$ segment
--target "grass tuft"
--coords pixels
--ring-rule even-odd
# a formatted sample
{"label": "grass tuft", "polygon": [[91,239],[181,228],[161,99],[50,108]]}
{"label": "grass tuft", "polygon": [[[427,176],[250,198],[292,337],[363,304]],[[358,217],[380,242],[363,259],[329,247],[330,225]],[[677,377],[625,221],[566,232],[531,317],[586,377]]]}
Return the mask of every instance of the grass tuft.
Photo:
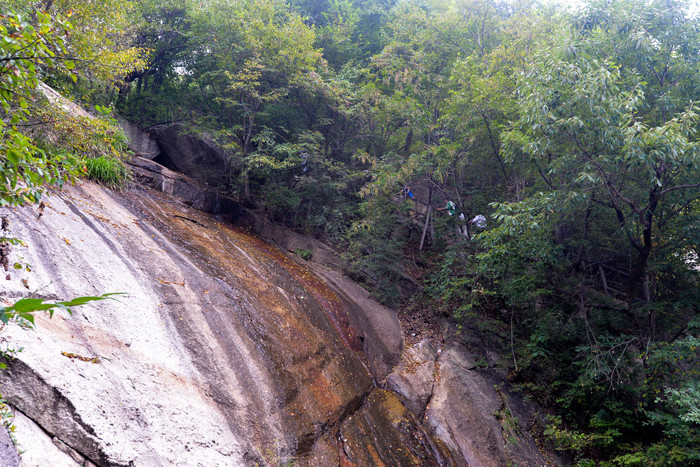
{"label": "grass tuft", "polygon": [[116,157],[110,156],[101,156],[96,158],[89,158],[84,160],[86,171],[86,176],[90,179],[94,180],[107,186],[114,189],[125,187],[132,177],[130,171],[122,160]]}

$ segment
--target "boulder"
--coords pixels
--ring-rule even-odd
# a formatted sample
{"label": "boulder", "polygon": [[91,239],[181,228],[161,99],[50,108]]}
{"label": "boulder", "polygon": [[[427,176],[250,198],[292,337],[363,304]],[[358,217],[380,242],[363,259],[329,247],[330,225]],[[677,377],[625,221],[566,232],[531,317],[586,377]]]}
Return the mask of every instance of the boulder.
{"label": "boulder", "polygon": [[160,151],[156,139],[149,133],[140,128],[141,127],[122,118],[118,118],[118,123],[127,138],[129,148],[137,155],[146,159],[152,160],[160,155]]}
{"label": "boulder", "polygon": [[90,119],[94,118],[91,114],[79,105],[64,97],[57,91],[43,82],[39,81],[37,84],[37,89],[50,103],[58,108],[65,113],[74,117]]}
{"label": "boulder", "polygon": [[210,138],[202,134],[193,134],[180,124],[154,127],[151,132],[154,136],[160,150],[160,155],[154,160],[171,169],[186,175],[208,186],[216,188],[229,188],[232,178],[237,168],[231,153],[217,144]]}
{"label": "boulder", "polygon": [[427,339],[405,349],[398,364],[393,371],[387,378],[387,387],[401,396],[404,403],[416,416],[422,418],[426,407],[432,395],[435,382],[435,367],[437,356],[437,352]]}
{"label": "boulder", "polygon": [[495,374],[477,369],[474,359],[460,345],[452,344],[442,351],[436,363],[434,388],[425,415],[425,422],[435,436],[447,445],[459,464],[472,467],[509,465],[532,466],[554,465],[560,463],[549,454],[543,454],[536,444],[531,432],[535,421],[533,411],[506,389],[505,384]]}
{"label": "boulder", "polygon": [[136,156],[126,162],[131,166],[133,176],[136,182],[173,196],[185,205],[210,214],[222,215],[230,219],[236,216],[240,209],[238,204],[231,198],[216,191],[206,187],[189,177],[169,169],[154,161]]}

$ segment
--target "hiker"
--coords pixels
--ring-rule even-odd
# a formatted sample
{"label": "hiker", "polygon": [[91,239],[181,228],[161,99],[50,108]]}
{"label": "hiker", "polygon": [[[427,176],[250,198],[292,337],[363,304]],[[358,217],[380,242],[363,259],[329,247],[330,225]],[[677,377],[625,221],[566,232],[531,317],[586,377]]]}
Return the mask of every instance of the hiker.
{"label": "hiker", "polygon": [[487,226],[486,219],[482,214],[478,214],[480,215],[475,216],[470,222],[480,229],[485,229]]}
{"label": "hiker", "polygon": [[308,153],[305,151],[304,151],[300,153],[300,155],[302,159],[302,173],[306,173],[308,169],[307,163],[308,161]]}
{"label": "hiker", "polygon": [[401,192],[405,199],[409,198],[414,199],[414,196],[411,191],[410,186],[406,185],[405,185]]}
{"label": "hiker", "polygon": [[[467,226],[465,222],[466,217],[461,212],[457,221],[454,221],[455,228],[456,234],[469,238],[469,234]],[[445,207],[441,208],[437,208],[437,211],[447,211],[449,216],[453,216],[457,213],[457,209],[455,203],[449,199],[445,199]]]}
{"label": "hiker", "polygon": [[447,211],[449,216],[451,216],[455,215],[457,211],[455,203],[448,199],[445,199],[445,207],[435,209],[438,211]]}
{"label": "hiker", "polygon": [[458,218],[459,222],[457,228],[457,233],[469,239],[470,237],[468,226],[466,222],[466,218],[464,214],[462,213],[461,212]]}

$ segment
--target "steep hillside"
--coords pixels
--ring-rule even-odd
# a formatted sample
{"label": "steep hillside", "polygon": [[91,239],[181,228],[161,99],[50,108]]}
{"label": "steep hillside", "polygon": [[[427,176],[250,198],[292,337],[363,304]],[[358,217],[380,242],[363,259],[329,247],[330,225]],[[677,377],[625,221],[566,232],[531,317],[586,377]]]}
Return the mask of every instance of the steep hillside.
{"label": "steep hillside", "polygon": [[[11,324],[3,335],[11,345],[25,348],[0,376],[4,395],[17,412],[17,435],[26,465],[200,465],[272,465],[289,462],[305,465],[464,465],[464,455],[488,446],[495,454],[471,465],[495,465],[507,455],[492,408],[493,396],[486,406],[473,405],[478,417],[492,420],[484,432],[489,436],[459,444],[460,426],[444,420],[465,393],[441,392],[441,404],[432,409],[431,431],[421,425],[422,410],[408,411],[397,396],[408,402],[412,396],[391,383],[398,394],[379,388],[398,361],[404,343],[396,314],[372,301],[362,290],[337,273],[317,265],[318,275],[303,261],[262,240],[185,204],[190,202],[136,183],[124,192],[111,192],[89,182],[50,195],[40,217],[36,208],[17,208],[7,216],[13,233],[27,242],[26,248],[16,247],[12,258],[30,267],[10,272],[3,299],[8,301],[27,295],[49,299],[107,292],[126,292],[121,298],[74,310],[74,315],[37,316],[36,330],[28,331]],[[445,441],[434,440],[432,431]],[[162,168],[166,176],[178,176]]]}

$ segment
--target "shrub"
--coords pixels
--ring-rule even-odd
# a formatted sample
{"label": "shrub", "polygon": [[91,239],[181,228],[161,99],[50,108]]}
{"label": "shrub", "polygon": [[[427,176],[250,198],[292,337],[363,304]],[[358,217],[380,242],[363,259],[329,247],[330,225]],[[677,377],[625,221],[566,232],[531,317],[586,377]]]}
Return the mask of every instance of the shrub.
{"label": "shrub", "polygon": [[312,250],[297,248],[295,251],[298,256],[307,261],[311,260],[313,256],[313,252]]}

